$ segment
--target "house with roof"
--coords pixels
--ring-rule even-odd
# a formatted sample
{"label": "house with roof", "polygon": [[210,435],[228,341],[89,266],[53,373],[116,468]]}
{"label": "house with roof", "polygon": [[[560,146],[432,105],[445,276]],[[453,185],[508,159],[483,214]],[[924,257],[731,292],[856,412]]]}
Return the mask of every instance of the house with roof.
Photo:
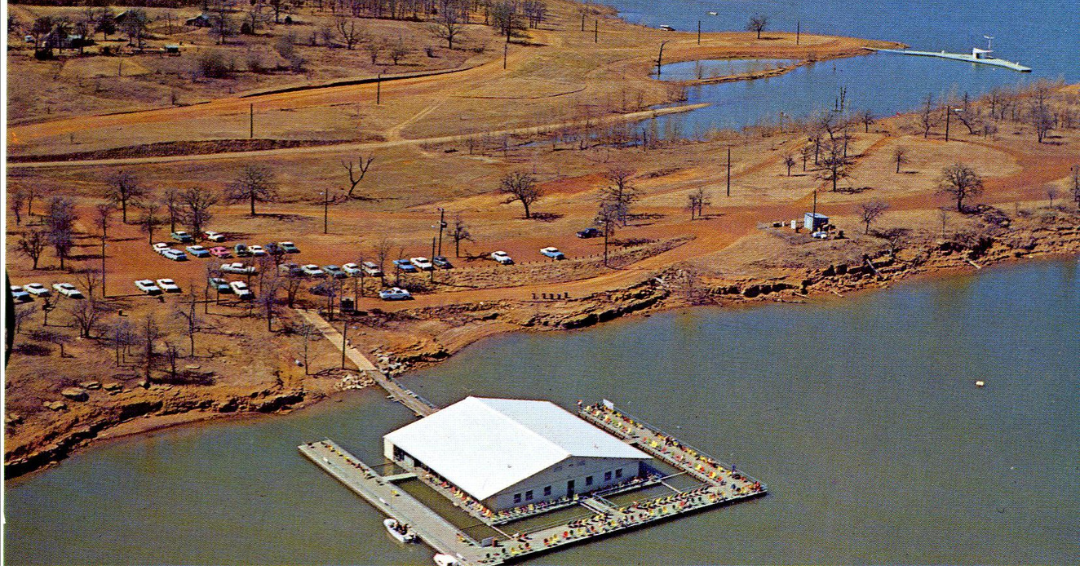
{"label": "house with roof", "polygon": [[597,491],[642,475],[649,456],[548,401],[484,398],[470,396],[433,414],[384,436],[384,456],[410,469],[419,468],[456,487],[495,511]]}

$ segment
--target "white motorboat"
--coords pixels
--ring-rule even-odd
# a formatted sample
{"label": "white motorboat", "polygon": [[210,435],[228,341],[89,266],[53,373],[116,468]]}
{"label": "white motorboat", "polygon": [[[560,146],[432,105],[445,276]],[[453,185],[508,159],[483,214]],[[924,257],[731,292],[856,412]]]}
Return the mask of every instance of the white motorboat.
{"label": "white motorboat", "polygon": [[401,543],[408,543],[413,542],[417,539],[415,533],[411,532],[407,525],[400,524],[394,519],[389,518],[382,521],[388,533]]}
{"label": "white motorboat", "polygon": [[434,563],[438,566],[456,566],[461,565],[457,558],[453,556],[448,554],[441,554],[436,554],[433,558]]}

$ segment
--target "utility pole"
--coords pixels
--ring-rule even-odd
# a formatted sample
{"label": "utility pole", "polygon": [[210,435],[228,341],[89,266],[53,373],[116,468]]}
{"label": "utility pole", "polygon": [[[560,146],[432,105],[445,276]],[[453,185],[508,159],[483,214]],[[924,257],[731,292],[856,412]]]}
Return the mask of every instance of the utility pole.
{"label": "utility pole", "polygon": [[377,105],[381,104],[381,73],[382,75],[381,71],[377,76]]}
{"label": "utility pole", "polygon": [[106,257],[106,245],[104,232],[102,236],[101,265],[102,289],[102,297],[103,299],[107,298],[106,283],[106,267],[105,263]]}
{"label": "utility pole", "polygon": [[952,112],[951,108],[947,104],[945,109],[946,115],[946,123],[945,138],[945,142],[949,142],[950,119]]}
{"label": "utility pole", "polygon": [[[436,246],[436,239],[433,235],[432,242],[432,252],[430,260],[435,256]],[[435,269],[433,263],[430,272],[430,276],[429,280],[434,283],[434,275]]]}
{"label": "utility pole", "polygon": [[598,43],[598,19],[594,21],[594,43]]}
{"label": "utility pole", "polygon": [[586,14],[585,10],[582,10],[581,15],[581,31],[584,32],[585,28]]}
{"label": "utility pole", "polygon": [[330,194],[329,190],[323,191],[324,195],[324,234],[328,234],[328,206],[330,198]]}
{"label": "utility pole", "polygon": [[347,340],[346,338],[348,326],[348,320],[343,315],[342,340],[342,346],[341,369],[345,369],[346,356]]}
{"label": "utility pole", "polygon": [[697,25],[697,44],[700,45],[701,43],[701,20],[698,20]]}
{"label": "utility pole", "polygon": [[726,192],[726,196],[731,197],[731,150],[730,145],[727,149],[727,173]]}
{"label": "utility pole", "polygon": [[816,222],[817,192],[816,188],[813,192],[813,203],[812,212],[813,222]]}
{"label": "utility pole", "polygon": [[504,52],[503,67],[504,71],[507,67],[508,47],[509,43],[508,42],[504,44]]}
{"label": "utility pole", "polygon": [[445,217],[445,209],[439,207],[440,217],[439,225],[438,246],[438,255],[442,255],[441,251],[442,241],[442,237],[443,231],[446,226]]}
{"label": "utility pole", "polygon": [[800,45],[801,25],[801,21],[798,21],[797,24],[796,41],[796,45]]}
{"label": "utility pole", "polygon": [[253,111],[253,103],[249,105],[249,139],[253,139],[254,130]]}

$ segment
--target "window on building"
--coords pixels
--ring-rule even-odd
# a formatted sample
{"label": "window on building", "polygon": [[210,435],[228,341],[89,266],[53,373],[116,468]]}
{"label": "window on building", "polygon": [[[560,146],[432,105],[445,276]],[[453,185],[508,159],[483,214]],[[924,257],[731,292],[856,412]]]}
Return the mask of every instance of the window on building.
{"label": "window on building", "polygon": [[589,486],[593,484],[593,478],[591,475],[586,477],[586,486]]}
{"label": "window on building", "polygon": [[558,465],[554,467],[553,470],[554,471],[556,472],[561,470],[562,469],[562,465]]}
{"label": "window on building", "polygon": [[513,498],[515,504],[521,503],[521,495],[519,492],[518,494],[514,494]]}
{"label": "window on building", "polygon": [[533,498],[533,492],[532,490],[528,490],[525,494],[525,500],[530,502]]}
{"label": "window on building", "polygon": [[544,496],[550,496],[552,493],[552,487],[547,485],[544,489]]}
{"label": "window on building", "polygon": [[621,478],[623,474],[622,471],[622,469],[619,469],[615,470],[615,477],[617,478]]}
{"label": "window on building", "polygon": [[612,473],[611,471],[607,471],[606,473],[605,471],[604,480],[605,482],[610,481],[612,478]]}

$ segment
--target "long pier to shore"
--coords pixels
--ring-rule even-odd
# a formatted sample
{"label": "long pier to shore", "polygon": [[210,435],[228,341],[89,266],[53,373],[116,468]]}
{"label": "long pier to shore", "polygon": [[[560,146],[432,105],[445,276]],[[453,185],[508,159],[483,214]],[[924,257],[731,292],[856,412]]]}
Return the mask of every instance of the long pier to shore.
{"label": "long pier to shore", "polygon": [[864,47],[864,48],[872,51],[905,55],[931,57],[946,59],[1005,68],[1019,72],[1031,72],[1032,69],[1015,62],[990,57],[988,58],[977,58],[971,54],[962,53],[936,52],[911,50],[883,49]]}
{"label": "long pier to shore", "polygon": [[[696,487],[680,490],[661,480],[646,482],[651,486],[662,485],[671,490],[671,494],[645,498],[620,506],[595,493],[574,498],[571,505],[579,505],[583,512],[582,518],[558,522],[511,535],[497,529],[495,520],[482,522],[504,535],[478,541],[398,486],[394,482],[417,478],[419,474],[412,472],[384,476],[330,440],[306,443],[298,447],[303,455],[384,514],[409,527],[421,540],[439,553],[452,556],[462,565],[496,565],[515,561],[568,546],[673,519],[710,508],[765,495],[767,487],[755,479],[715,459],[606,403],[580,408],[579,414],[583,419],[654,456],[697,482]],[[464,511],[467,504],[450,497],[452,503]],[[521,516],[534,516],[539,513],[528,512]]]}

